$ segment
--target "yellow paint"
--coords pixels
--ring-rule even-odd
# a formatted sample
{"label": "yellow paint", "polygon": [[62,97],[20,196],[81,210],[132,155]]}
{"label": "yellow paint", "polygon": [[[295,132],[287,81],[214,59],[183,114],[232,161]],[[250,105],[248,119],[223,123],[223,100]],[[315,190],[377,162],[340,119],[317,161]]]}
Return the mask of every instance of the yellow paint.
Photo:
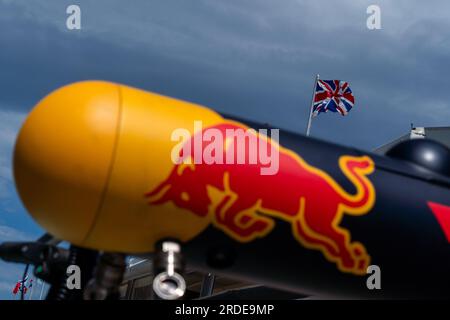
{"label": "yellow paint", "polygon": [[181,195],[182,200],[187,201],[189,201],[190,197],[188,193],[186,192],[182,192]]}
{"label": "yellow paint", "polygon": [[171,140],[172,131],[178,128],[192,129],[194,121],[202,120],[204,126],[209,126],[222,122],[222,117],[209,109],[193,104],[113,83],[97,81],[87,81],[69,85],[54,91],[37,104],[27,119],[19,134],[16,144],[14,160],[14,174],[19,194],[29,212],[42,227],[57,237],[71,242],[76,245],[106,250],[136,253],[153,251],[155,242],[164,237],[173,237],[186,241],[199,234],[209,224],[208,220],[194,215],[169,203],[159,206],[149,206],[142,193],[154,188],[167,176],[174,166],[170,157],[172,147],[177,143]]}

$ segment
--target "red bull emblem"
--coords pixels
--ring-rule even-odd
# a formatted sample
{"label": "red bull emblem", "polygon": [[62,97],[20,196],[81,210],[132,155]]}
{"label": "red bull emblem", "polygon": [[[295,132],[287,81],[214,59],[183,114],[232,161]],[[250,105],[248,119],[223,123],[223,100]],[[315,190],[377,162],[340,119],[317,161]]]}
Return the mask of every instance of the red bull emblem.
{"label": "red bull emblem", "polygon": [[[339,166],[348,179],[352,182],[356,190],[355,194],[349,194],[331,177],[325,172],[308,164],[297,154],[265,136],[252,131],[243,139],[236,135],[231,139],[226,139],[222,150],[224,159],[235,159],[233,163],[228,162],[211,164],[195,162],[193,153],[185,150],[193,150],[196,143],[204,151],[212,142],[203,140],[200,145],[196,136],[204,133],[207,128],[195,134],[183,144],[190,146],[179,151],[180,161],[174,167],[167,178],[154,189],[145,194],[150,205],[158,205],[171,201],[178,207],[186,209],[199,216],[210,219],[211,223],[231,237],[241,242],[248,242],[260,237],[264,237],[274,228],[276,219],[283,219],[291,224],[293,237],[307,248],[321,251],[326,259],[336,264],[340,271],[365,276],[367,267],[370,263],[370,257],[362,243],[352,240],[350,232],[340,226],[344,214],[356,216],[367,214],[375,203],[375,190],[367,176],[374,171],[374,162],[367,156],[356,156],[342,155],[339,160]],[[278,170],[275,174],[267,175],[261,174],[261,161],[239,164],[236,146],[244,144],[244,150],[248,150],[251,138],[258,140],[258,153],[263,147],[265,152],[278,152]],[[227,130],[247,130],[248,128],[238,123],[228,121],[213,127],[225,135]],[[244,159],[249,160],[248,152]]]}

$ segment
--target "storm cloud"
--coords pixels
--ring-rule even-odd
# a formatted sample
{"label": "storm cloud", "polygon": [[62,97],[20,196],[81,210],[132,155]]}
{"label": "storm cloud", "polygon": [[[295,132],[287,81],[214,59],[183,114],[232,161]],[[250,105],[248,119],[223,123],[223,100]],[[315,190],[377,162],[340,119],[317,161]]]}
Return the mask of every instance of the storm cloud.
{"label": "storm cloud", "polygon": [[[313,120],[312,136],[342,144],[370,150],[407,132],[411,122],[418,126],[448,126],[450,117],[446,80],[450,70],[450,18],[450,2],[442,0],[437,1],[383,0],[376,1],[358,0],[313,0],[307,1],[285,0],[202,0],[180,1],[172,0],[148,1],[98,0],[94,1],[40,0],[0,0],[0,232],[15,230],[32,239],[42,231],[27,215],[16,194],[10,172],[14,138],[25,116],[38,101],[51,91],[63,85],[80,80],[95,79],[114,81],[201,104],[228,114],[249,118],[300,133],[305,131],[314,78],[318,72],[323,79],[339,79],[348,81],[356,97],[355,107],[346,118],[336,114],[323,114]],[[66,7],[75,3],[81,7],[81,30],[67,30],[66,25]],[[377,4],[381,10],[381,30],[369,30],[366,26],[367,6]],[[0,279],[0,297],[10,296],[7,281],[15,282],[21,271],[17,266],[9,265],[11,277]],[[2,263],[2,271],[8,268]]]}
{"label": "storm cloud", "polygon": [[425,3],[406,1],[377,1],[381,10],[382,30],[369,30],[366,26],[367,8],[373,1],[273,1],[141,1],[128,5],[121,1],[77,1],[82,13],[82,30],[66,29],[66,8],[73,1],[2,1],[3,10],[0,14],[1,41],[0,64],[2,71],[0,78],[0,103],[11,108],[27,111],[48,92],[64,84],[85,79],[102,79],[115,81],[202,104],[223,112],[267,122],[275,126],[301,132],[305,130],[314,75],[318,73],[324,78],[349,80],[356,97],[356,106],[346,118],[331,113],[314,119],[312,135],[339,143],[370,149],[398,136],[408,130],[410,124],[429,126],[447,125],[450,113],[446,92],[437,88],[449,71],[450,42],[448,33],[450,20],[446,17],[450,4],[444,1]]}

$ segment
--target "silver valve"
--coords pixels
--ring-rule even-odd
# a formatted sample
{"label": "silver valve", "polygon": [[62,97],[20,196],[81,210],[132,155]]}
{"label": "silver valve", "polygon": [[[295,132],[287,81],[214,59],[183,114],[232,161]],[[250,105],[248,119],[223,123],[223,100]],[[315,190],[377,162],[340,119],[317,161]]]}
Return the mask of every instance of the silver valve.
{"label": "silver valve", "polygon": [[161,242],[158,246],[154,261],[154,269],[153,290],[159,298],[166,300],[173,300],[181,298],[184,294],[186,290],[186,283],[182,275],[184,268],[184,263],[181,251],[181,247],[179,243],[175,241],[168,240]]}

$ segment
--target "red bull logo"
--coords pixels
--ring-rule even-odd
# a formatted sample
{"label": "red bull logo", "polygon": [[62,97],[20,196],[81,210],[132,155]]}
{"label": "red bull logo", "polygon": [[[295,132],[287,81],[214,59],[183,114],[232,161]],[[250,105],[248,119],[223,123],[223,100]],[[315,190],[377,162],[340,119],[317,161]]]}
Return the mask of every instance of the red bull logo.
{"label": "red bull logo", "polygon": [[[211,223],[231,237],[241,242],[248,242],[267,235],[274,228],[277,218],[291,223],[293,237],[304,247],[320,251],[328,261],[335,263],[340,271],[365,276],[367,267],[370,263],[370,256],[362,243],[353,240],[349,231],[340,225],[344,215],[360,216],[368,213],[374,205],[376,191],[367,176],[374,172],[374,162],[367,156],[340,156],[339,166],[348,179],[352,182],[356,190],[354,194],[348,193],[327,173],[306,163],[300,156],[263,135],[253,132],[257,140],[265,143],[258,143],[258,149],[265,148],[278,152],[278,169],[275,174],[263,175],[260,170],[262,165],[260,161],[239,163],[236,145],[244,145],[244,150],[248,150],[251,137],[226,139],[222,148],[223,158],[235,158],[235,162],[216,163],[212,165],[207,163],[195,163],[193,153],[185,150],[194,150],[194,141],[203,150],[210,145],[212,141],[201,141],[195,137],[204,133],[203,129],[184,142],[191,147],[179,150],[180,161],[173,168],[167,178],[151,191],[145,194],[150,205],[158,205],[171,201],[178,207],[186,209],[199,216],[210,219]],[[224,134],[231,129],[248,129],[242,125],[231,121],[213,127]]]}

